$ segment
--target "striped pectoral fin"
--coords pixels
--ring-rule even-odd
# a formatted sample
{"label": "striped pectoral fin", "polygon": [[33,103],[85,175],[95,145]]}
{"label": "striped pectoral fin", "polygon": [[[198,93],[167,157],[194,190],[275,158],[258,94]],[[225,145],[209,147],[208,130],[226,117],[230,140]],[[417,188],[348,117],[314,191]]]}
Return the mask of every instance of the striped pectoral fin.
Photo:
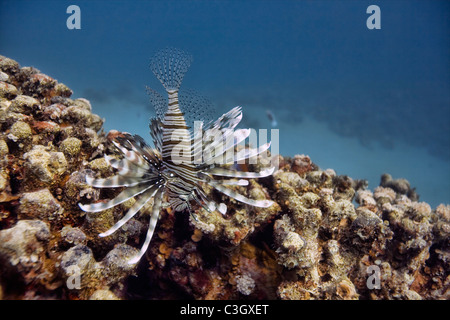
{"label": "striped pectoral fin", "polygon": [[244,172],[235,170],[231,170],[220,168],[212,168],[205,172],[203,173],[219,176],[231,177],[236,178],[261,178],[269,176],[273,173],[275,168],[271,167],[266,169],[259,172]]}
{"label": "striped pectoral fin", "polygon": [[[223,179],[216,182],[224,185],[230,185],[247,186],[249,185],[249,181],[244,179],[238,179],[240,180],[232,179]],[[205,172],[201,172],[197,175],[202,179],[203,182],[208,182],[215,179],[210,175],[208,174],[203,173]]]}
{"label": "striped pectoral fin", "polygon": [[153,235],[158,219],[159,214],[160,212],[162,201],[163,191],[163,187],[159,187],[159,188],[156,193],[153,206],[152,211],[151,217],[149,223],[149,227],[147,233],[146,238],[143,245],[140,250],[137,256],[134,257],[127,262],[130,264],[134,264],[138,262],[140,260],[147,250]]}
{"label": "striped pectoral fin", "polygon": [[196,197],[194,197],[194,201],[195,200],[197,204],[210,213],[214,211],[215,210],[217,206],[215,202],[209,200],[203,201]]}
{"label": "striped pectoral fin", "polygon": [[[243,141],[250,135],[251,131],[250,129],[239,129],[235,131],[227,129],[223,134],[223,139],[217,139],[210,143],[206,143],[202,151],[204,152],[207,151],[211,152],[213,150],[222,143],[223,150],[219,154],[205,158],[204,161],[206,163],[216,163],[218,159],[222,164],[224,160],[224,156],[228,154],[232,150],[234,154],[234,147]],[[232,134],[233,141],[229,141],[230,137],[230,131]]]}
{"label": "striped pectoral fin", "polygon": [[[232,143],[226,143],[226,145],[224,149],[223,154],[228,152],[231,150],[235,151],[234,150],[235,147],[243,141],[250,135],[251,131],[250,129],[239,129],[234,131],[232,130],[231,129],[233,141],[230,142]],[[227,140],[231,138],[227,135],[229,130],[226,130],[223,141],[229,141]],[[221,156],[223,155],[218,155]]]}
{"label": "striped pectoral fin", "polygon": [[268,150],[271,144],[270,142],[269,142],[262,145],[258,148],[254,148],[250,149],[251,148],[245,148],[239,151],[236,155],[234,161],[237,162],[243,161],[243,160],[254,157]]}
{"label": "striped pectoral fin", "polygon": [[258,207],[266,208],[271,206],[273,203],[273,201],[265,199],[263,200],[258,200],[250,199],[240,194],[221,185],[221,184],[214,181],[207,182],[217,190],[228,196],[246,204]]}
{"label": "striped pectoral fin", "polygon": [[124,159],[117,159],[114,157],[105,154],[104,158],[107,163],[107,164],[116,169],[117,169],[122,166],[121,163],[121,161]]}
{"label": "striped pectoral fin", "polygon": [[[208,212],[213,212],[217,207],[217,203],[212,200],[208,199],[207,195],[204,192],[201,187],[195,187],[193,191],[195,196],[193,196],[193,199]],[[202,181],[206,183],[206,179]]]}
{"label": "striped pectoral fin", "polygon": [[101,178],[97,179],[87,176],[86,177],[86,183],[91,186],[99,188],[109,188],[126,187],[130,187],[151,182],[155,180],[155,178],[144,179],[137,177],[129,177],[120,175],[117,175],[106,178]]}
{"label": "striped pectoral fin", "polygon": [[139,167],[144,168],[142,169],[147,169],[149,168],[148,164],[140,154],[136,151],[127,149],[126,147],[122,146],[119,142],[115,141],[112,141],[115,146],[121,151],[127,160]]}
{"label": "striped pectoral fin", "polygon": [[250,135],[251,131],[250,129],[238,129],[234,131],[234,147],[243,141]]}
{"label": "striped pectoral fin", "polygon": [[[133,138],[131,142],[132,149],[138,154],[145,160],[150,162],[154,164],[160,161],[156,150],[154,150],[148,146],[146,142],[141,136],[137,135],[132,135]],[[146,165],[148,165],[147,162]]]}
{"label": "striped pectoral fin", "polygon": [[105,159],[108,164],[112,167],[118,170],[118,174],[127,176],[132,177],[141,177],[148,173],[149,169],[147,168],[142,167],[138,166],[124,158],[119,160],[107,155],[105,155]]}
{"label": "striped pectoral fin", "polygon": [[110,235],[116,231],[132,218],[154,195],[158,189],[160,185],[155,185],[143,193],[140,197],[133,205],[128,211],[126,215],[121,219],[111,228],[105,232],[98,235],[101,237],[109,236]]}
{"label": "striped pectoral fin", "polygon": [[232,109],[226,113],[224,114],[217,120],[212,124],[211,128],[215,128],[220,129],[225,128],[234,129],[239,123],[242,119],[242,115],[241,106],[240,108],[239,106]]}
{"label": "striped pectoral fin", "polygon": [[223,185],[233,185],[244,186],[248,186],[249,182],[248,180],[240,179],[238,180],[222,180],[219,182]]}
{"label": "striped pectoral fin", "polygon": [[194,197],[195,201],[207,211],[210,213],[216,210],[217,210],[223,214],[224,215],[225,215],[227,210],[227,206],[223,203],[217,204],[215,201],[207,199],[203,199],[201,200]]}
{"label": "striped pectoral fin", "polygon": [[153,184],[148,184],[144,185],[139,185],[132,187],[127,188],[123,191],[116,197],[107,202],[99,202],[97,203],[84,205],[80,203],[79,205],[82,210],[88,212],[99,212],[113,207],[124,202],[133,197],[140,194],[148,189],[152,187]]}

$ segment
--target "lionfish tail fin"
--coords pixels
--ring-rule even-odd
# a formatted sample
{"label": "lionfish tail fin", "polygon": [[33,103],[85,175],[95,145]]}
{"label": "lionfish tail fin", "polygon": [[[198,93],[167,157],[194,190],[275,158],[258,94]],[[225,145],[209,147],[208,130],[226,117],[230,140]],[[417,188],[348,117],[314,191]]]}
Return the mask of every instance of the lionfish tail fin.
{"label": "lionfish tail fin", "polygon": [[156,54],[151,60],[150,66],[152,71],[167,91],[178,91],[184,76],[193,61],[192,56],[176,48],[166,48],[156,53]]}

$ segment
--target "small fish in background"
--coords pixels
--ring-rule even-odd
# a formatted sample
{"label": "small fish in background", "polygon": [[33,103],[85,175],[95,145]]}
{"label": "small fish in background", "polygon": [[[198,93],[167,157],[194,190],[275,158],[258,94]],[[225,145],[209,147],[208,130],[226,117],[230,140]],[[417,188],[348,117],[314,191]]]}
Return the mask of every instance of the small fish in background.
{"label": "small fish in background", "polygon": [[273,114],[270,110],[266,110],[266,114],[269,119],[271,122],[272,127],[276,127],[278,124],[276,120],[274,115]]}

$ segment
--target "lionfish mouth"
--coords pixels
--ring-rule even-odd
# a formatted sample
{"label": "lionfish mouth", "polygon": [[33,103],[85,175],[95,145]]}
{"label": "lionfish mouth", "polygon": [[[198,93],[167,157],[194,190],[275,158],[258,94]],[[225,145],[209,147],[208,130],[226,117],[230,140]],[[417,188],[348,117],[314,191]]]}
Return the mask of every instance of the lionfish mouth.
{"label": "lionfish mouth", "polygon": [[203,186],[207,185],[229,197],[248,205],[265,208],[274,204],[270,199],[251,199],[226,187],[232,185],[247,186],[249,179],[269,177],[275,168],[271,167],[258,172],[245,172],[221,167],[220,164],[236,164],[266,153],[271,143],[267,143],[255,149],[245,147],[235,154],[235,147],[249,137],[251,129],[235,129],[243,117],[241,107],[235,107],[212,122],[197,121],[192,132],[186,122],[186,117],[204,107],[204,98],[188,97],[185,109],[182,98],[180,107],[178,91],[184,76],[192,61],[191,56],[178,49],[167,48],[157,53],[151,61],[151,69],[167,91],[168,103],[156,90],[148,89],[150,100],[155,108],[157,117],[150,120],[150,132],[155,148],[150,148],[141,136],[124,133],[116,137],[112,141],[123,156],[119,159],[105,155],[106,162],[117,171],[116,175],[106,178],[93,178],[86,175],[86,184],[98,188],[112,188],[125,187],[121,193],[109,201],[90,204],[79,204],[80,208],[87,212],[99,212],[116,206],[132,198],[137,197],[136,201],[124,216],[110,229],[99,235],[101,237],[109,236],[120,228],[142,209],[150,199],[154,200],[146,238],[138,254],[128,262],[135,265],[145,253],[150,243],[158,219],[164,196],[167,196],[169,204],[174,211],[188,210],[196,220],[197,218],[190,203],[195,203],[209,212],[218,211],[225,215],[227,208],[224,203],[218,204],[207,196]]}

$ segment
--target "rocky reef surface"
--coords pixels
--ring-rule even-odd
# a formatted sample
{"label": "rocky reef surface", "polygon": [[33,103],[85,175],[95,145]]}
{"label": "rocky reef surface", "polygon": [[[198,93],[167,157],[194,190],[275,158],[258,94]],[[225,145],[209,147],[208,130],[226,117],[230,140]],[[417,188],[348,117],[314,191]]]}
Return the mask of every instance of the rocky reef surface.
{"label": "rocky reef surface", "polygon": [[225,202],[231,210],[225,215],[198,210],[198,222],[187,213],[175,213],[169,208],[163,209],[148,252],[138,265],[128,265],[126,261],[136,253],[144,237],[148,221],[148,208],[111,236],[100,238],[98,234],[110,228],[134,202],[130,200],[121,205],[98,213],[84,213],[77,204],[113,198],[119,191],[93,189],[84,182],[86,174],[104,178],[114,173],[102,156],[116,152],[102,128],[103,120],[92,112],[91,104],[85,99],[71,99],[72,91],[65,85],[31,67],[20,67],[16,61],[0,55],[0,299],[322,299],[450,299],[450,205],[441,205],[433,209],[426,203],[418,201],[418,196],[406,180],[383,175],[380,186],[372,191],[367,189],[365,181],[337,175],[332,169],[321,170],[306,155],[298,155],[293,158],[278,157],[280,169],[270,177],[253,181],[247,186],[236,186],[242,194],[257,198],[262,194],[268,195],[277,203],[267,209],[248,207],[212,191],[212,196]]}

